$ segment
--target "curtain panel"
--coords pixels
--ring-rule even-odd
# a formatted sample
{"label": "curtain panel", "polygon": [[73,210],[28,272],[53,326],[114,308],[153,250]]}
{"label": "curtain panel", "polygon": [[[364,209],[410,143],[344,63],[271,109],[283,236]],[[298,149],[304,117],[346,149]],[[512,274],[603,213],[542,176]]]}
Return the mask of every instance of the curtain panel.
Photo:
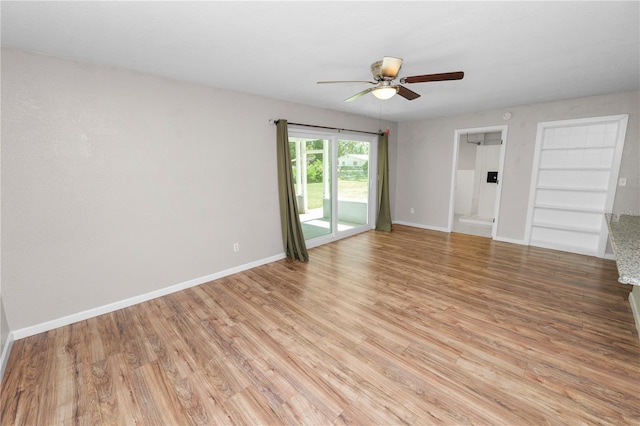
{"label": "curtain panel", "polygon": [[309,260],[308,253],[299,217],[289,148],[288,129],[288,125],[286,120],[277,120],[277,158],[278,180],[282,235],[285,251],[288,258],[306,262]]}
{"label": "curtain panel", "polygon": [[388,151],[388,134],[385,132],[381,132],[378,141],[378,211],[375,230],[380,231],[384,231],[388,232],[392,230],[392,226],[390,210],[389,191],[389,174]]}

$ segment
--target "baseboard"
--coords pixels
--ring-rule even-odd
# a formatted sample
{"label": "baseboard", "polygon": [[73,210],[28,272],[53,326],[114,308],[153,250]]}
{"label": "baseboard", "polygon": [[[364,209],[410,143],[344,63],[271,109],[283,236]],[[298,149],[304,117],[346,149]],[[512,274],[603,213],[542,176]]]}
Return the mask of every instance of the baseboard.
{"label": "baseboard", "polygon": [[616,260],[615,254],[611,253],[605,253],[603,257],[604,259],[611,260]]}
{"label": "baseboard", "polygon": [[401,221],[394,221],[393,224],[395,224],[419,228],[436,231],[445,232],[450,232],[449,228],[431,226],[427,225]]}
{"label": "baseboard", "polygon": [[111,312],[131,306],[195,286],[269,263],[283,259],[287,256],[283,253],[278,255],[259,260],[201,277],[190,280],[144,294],[80,312],[54,320],[13,331],[13,338],[17,340],[44,332]]}
{"label": "baseboard", "polygon": [[5,370],[14,340],[14,336],[12,332],[9,332],[5,343],[0,356],[0,384],[4,375]]}
{"label": "baseboard", "polygon": [[[437,227],[414,223],[401,221],[395,221],[392,223],[396,224],[408,226],[425,229],[443,232],[448,232],[446,233],[452,232],[447,228],[441,227]],[[494,240],[497,241],[516,244],[523,245],[528,245],[524,240],[520,240],[501,237],[495,237]]]}
{"label": "baseboard", "polygon": [[509,243],[521,245],[529,245],[523,240],[521,240],[508,238],[496,236],[494,239],[496,241]]}
{"label": "baseboard", "polygon": [[[629,295],[629,300],[631,307],[633,316],[635,321],[636,330],[640,339],[640,300],[636,296],[632,290]],[[636,289],[635,285],[633,289]],[[640,293],[640,291],[637,292]]]}
{"label": "baseboard", "polygon": [[460,217],[462,218],[459,218],[459,222],[464,223],[468,223],[483,226],[490,227],[494,226],[491,220],[486,221],[488,220],[470,219],[465,219],[464,217]]}

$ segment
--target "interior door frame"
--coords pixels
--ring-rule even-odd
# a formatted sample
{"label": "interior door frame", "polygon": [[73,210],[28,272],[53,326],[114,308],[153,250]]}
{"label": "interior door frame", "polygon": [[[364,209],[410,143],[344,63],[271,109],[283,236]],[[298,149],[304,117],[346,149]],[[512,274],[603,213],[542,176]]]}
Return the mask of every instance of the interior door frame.
{"label": "interior door frame", "polygon": [[457,184],[457,173],[459,150],[459,141],[461,136],[465,134],[501,132],[501,143],[498,173],[498,186],[496,190],[496,197],[494,207],[494,220],[492,224],[492,239],[496,239],[499,220],[501,192],[502,192],[502,183],[504,179],[504,165],[508,131],[508,125],[501,125],[497,126],[493,126],[470,128],[456,129],[454,133],[453,154],[452,172],[451,181],[449,211],[449,218],[447,231],[452,233],[454,219],[455,199],[455,192]]}

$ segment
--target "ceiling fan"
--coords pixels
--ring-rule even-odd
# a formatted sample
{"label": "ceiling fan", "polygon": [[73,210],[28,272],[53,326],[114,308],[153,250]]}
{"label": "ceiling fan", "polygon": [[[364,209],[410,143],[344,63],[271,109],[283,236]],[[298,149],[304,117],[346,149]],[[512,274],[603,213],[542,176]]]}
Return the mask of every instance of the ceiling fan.
{"label": "ceiling fan", "polygon": [[[414,100],[421,95],[401,85],[392,83],[397,77],[404,59],[384,56],[383,60],[374,62],[371,66],[371,71],[375,81],[320,81],[316,84],[349,83],[366,83],[375,85],[356,94],[345,100],[344,102],[350,102],[370,92],[379,99],[388,99],[397,94],[408,100]],[[461,80],[464,76],[464,72],[460,71],[454,72],[421,75],[401,78],[400,83],[405,84],[452,80]]]}

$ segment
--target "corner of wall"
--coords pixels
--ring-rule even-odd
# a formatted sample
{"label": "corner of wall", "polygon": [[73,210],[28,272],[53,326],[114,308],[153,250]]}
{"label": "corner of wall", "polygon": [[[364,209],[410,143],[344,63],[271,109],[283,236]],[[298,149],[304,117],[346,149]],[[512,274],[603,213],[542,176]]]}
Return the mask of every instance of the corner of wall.
{"label": "corner of wall", "polygon": [[0,296],[0,331],[1,329],[0,338],[0,383],[1,383],[10,352],[13,342],[13,335],[10,331],[8,326],[4,307],[1,295]]}
{"label": "corner of wall", "polygon": [[14,340],[12,333],[9,333],[7,338],[3,345],[2,350],[0,354],[0,385],[2,382],[5,370]]}
{"label": "corner of wall", "polygon": [[634,285],[633,289],[629,295],[629,300],[632,310],[633,315],[635,322],[636,330],[640,339],[640,286]]}

